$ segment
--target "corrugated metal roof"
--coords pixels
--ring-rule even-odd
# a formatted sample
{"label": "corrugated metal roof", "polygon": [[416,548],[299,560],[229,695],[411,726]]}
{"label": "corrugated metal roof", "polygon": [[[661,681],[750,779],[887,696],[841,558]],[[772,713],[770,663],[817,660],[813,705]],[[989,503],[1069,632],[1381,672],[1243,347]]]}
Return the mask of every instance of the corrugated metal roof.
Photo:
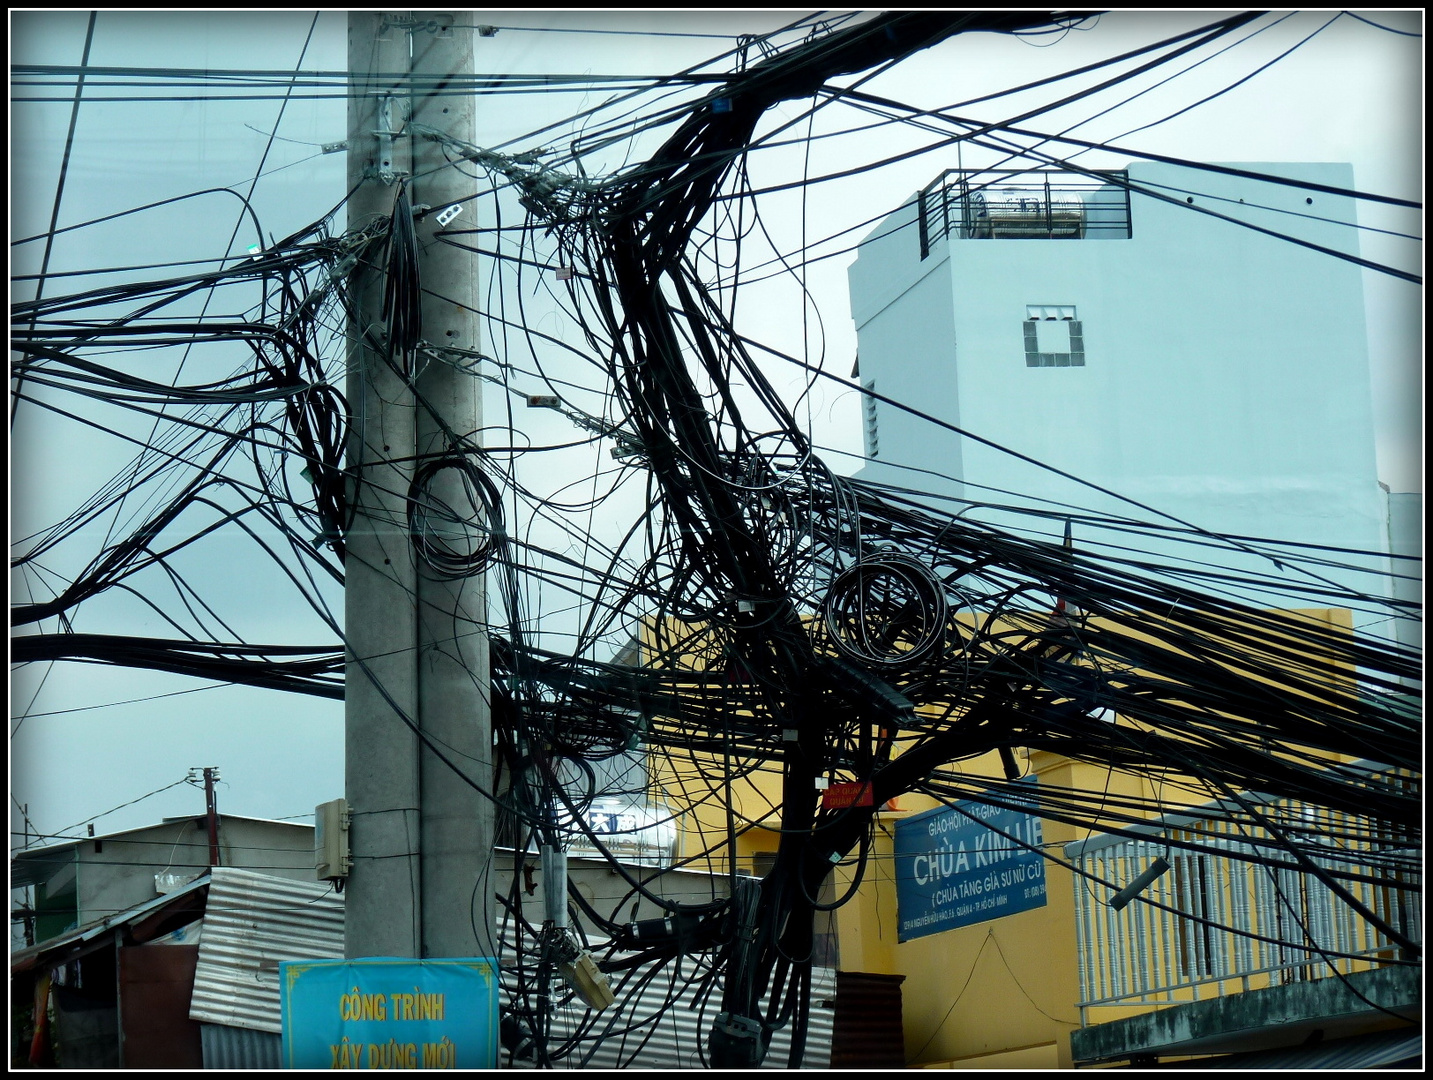
{"label": "corrugated metal roof", "polygon": [[276,1033],[280,1032],[278,965],[279,961],[343,957],[343,901],[327,884],[304,882],[221,866],[213,869],[189,1017],[195,1021]]}
{"label": "corrugated metal roof", "polygon": [[118,925],[127,924],[182,900],[190,894],[205,887],[209,882],[208,876],[204,875],[173,892],[161,895],[131,908],[10,954],[12,974],[44,965],[52,956],[62,953],[67,947],[79,945],[92,940]]}
{"label": "corrugated metal roof", "polygon": [[11,888],[44,884],[57,874],[67,863],[73,863],[75,859],[74,844],[61,847],[55,846],[18,853],[11,861]]}

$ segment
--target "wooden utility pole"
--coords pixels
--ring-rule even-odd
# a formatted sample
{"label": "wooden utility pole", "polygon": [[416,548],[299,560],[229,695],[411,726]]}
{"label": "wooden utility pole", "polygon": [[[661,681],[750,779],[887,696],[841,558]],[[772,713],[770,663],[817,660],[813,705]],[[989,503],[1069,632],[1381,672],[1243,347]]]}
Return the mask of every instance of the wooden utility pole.
{"label": "wooden utility pole", "polygon": [[[206,805],[206,819],[209,855],[209,865],[214,868],[221,864],[218,836],[218,820],[215,784],[220,778],[218,769],[213,767],[205,767],[203,771]],[[91,836],[94,828],[91,824]]]}
{"label": "wooden utility pole", "polygon": [[[24,935],[25,945],[29,947],[35,945],[35,905],[34,886],[26,886],[25,891],[25,899],[21,911],[23,915]],[[30,824],[28,816],[28,803],[22,805],[21,812],[24,824],[24,842],[22,850],[28,849],[29,843],[28,836]]]}
{"label": "wooden utility pole", "polygon": [[472,30],[454,26],[451,15],[365,12],[349,14],[349,231],[391,218],[401,184],[409,184],[409,202],[434,211],[415,215],[422,300],[421,341],[407,377],[389,353],[383,314],[383,264],[374,256],[350,278],[355,313],[349,331],[350,466],[356,479],[353,520],[346,537],[346,796],[352,816],[345,924],[346,956],[468,957],[497,955],[492,929],[492,805],[424,743],[430,743],[486,792],[492,785],[485,596],[482,575],[443,579],[419,558],[409,535],[408,495],[415,468],[475,446],[481,423],[481,400],[475,378],[446,362],[445,348],[477,351],[475,256],[433,238],[451,204],[471,223],[475,188],[428,140],[413,140],[407,130],[412,119],[471,143],[475,138],[471,95],[437,89],[448,77],[472,74]]}

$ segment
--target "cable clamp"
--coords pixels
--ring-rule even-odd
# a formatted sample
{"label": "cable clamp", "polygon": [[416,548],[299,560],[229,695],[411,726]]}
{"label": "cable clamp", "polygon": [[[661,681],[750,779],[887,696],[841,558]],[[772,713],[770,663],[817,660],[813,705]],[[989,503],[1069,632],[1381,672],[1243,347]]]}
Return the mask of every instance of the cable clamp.
{"label": "cable clamp", "polygon": [[409,33],[424,32],[432,33],[438,37],[443,38],[451,36],[453,25],[453,17],[449,14],[442,14],[433,19],[421,21],[415,20],[413,24],[409,29]]}
{"label": "cable clamp", "polygon": [[378,140],[379,153],[377,175],[385,185],[391,185],[399,174],[393,167],[393,140],[399,133],[393,126],[392,119],[395,100],[392,94],[384,94],[380,102],[378,111],[379,127],[374,133]]}

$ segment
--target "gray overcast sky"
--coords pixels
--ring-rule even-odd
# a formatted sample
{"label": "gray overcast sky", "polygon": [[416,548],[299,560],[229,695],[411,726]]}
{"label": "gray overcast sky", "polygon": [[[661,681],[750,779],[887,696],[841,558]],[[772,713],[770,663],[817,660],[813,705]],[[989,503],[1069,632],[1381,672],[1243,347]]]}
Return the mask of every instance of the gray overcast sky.
{"label": "gray overcast sky", "polygon": [[[1362,190],[1420,200],[1422,176],[1422,14],[1403,12],[1274,14],[1143,79],[1028,121],[1036,129],[1112,141],[1249,77],[1232,91],[1124,141],[1143,150],[1212,162],[1349,161]],[[121,669],[40,664],[12,673],[12,847],[23,829],[14,804],[28,804],[32,825],[49,835],[181,779],[190,766],[217,765],[222,769],[221,809],[262,817],[299,816],[342,791],[342,706],[336,702]],[[318,150],[347,134],[343,100],[266,100],[103,103],[93,98],[124,91],[94,87],[79,112],[58,222],[61,227],[187,192],[230,185],[246,193],[263,159],[252,202],[266,235],[284,236],[327,212],[343,198],[344,156]],[[737,37],[793,22],[799,13],[480,13],[500,33],[476,40],[479,71],[657,75],[684,68],[731,47]],[[280,69],[339,70],[346,64],[346,15],[322,13],[304,52],[313,12],[99,13],[90,59],[91,66]],[[1066,33],[1020,38],[984,34],[956,37],[863,85],[863,89],[925,108],[944,107],[1086,64],[1215,20],[1217,13],[1119,13]],[[1421,288],[1369,272],[1366,293],[1380,476],[1393,490],[1421,490]],[[22,404],[12,434],[12,538],[25,537],[69,513],[127,463],[133,449]],[[50,273],[221,256],[239,224],[236,252],[255,241],[232,196],[212,195],[56,237]],[[948,147],[838,182],[763,200],[763,219],[786,251],[878,218],[947,167],[988,164],[989,153]],[[790,282],[774,281],[740,302],[748,334],[847,374],[854,350],[843,253],[809,267],[810,309]],[[241,537],[218,535],[186,564],[250,641],[320,643],[332,637],[271,569],[257,569]],[[68,102],[12,103],[12,241],[45,232],[50,218],[71,110]],[[906,151],[929,139],[907,128],[884,129],[754,155],[751,176],[756,187],[832,172]],[[577,132],[566,124],[535,139],[523,136],[602,102],[606,94],[586,92],[486,97],[479,113],[480,142],[515,150],[568,145]],[[77,65],[84,45],[86,12],[11,12],[11,63]],[[818,383],[802,406],[821,446],[859,453],[860,421],[855,395]],[[133,600],[104,599],[85,604],[74,629],[165,635],[163,622]],[[181,786],[99,819],[100,833],[202,809],[202,794]],[[1421,245],[1370,232],[1362,239],[1364,257],[1420,272]],[[1010,117],[1069,91],[1061,85],[961,110],[984,121]],[[593,174],[641,159],[664,132],[619,143],[583,164]],[[1364,225],[1421,235],[1421,214],[1364,205]],[[589,452],[543,461],[553,491],[592,472]],[[108,522],[100,522],[49,567],[62,577],[97,551]],[[573,435],[560,417],[518,417],[528,438],[556,442]],[[35,274],[44,244],[12,246],[12,275]],[[818,115],[812,135],[851,126],[853,114],[832,108]],[[102,284],[88,275],[47,280],[47,297]],[[143,440],[148,422],[109,415],[96,406],[88,412]],[[528,316],[539,330],[565,325],[532,296]],[[1086,167],[1121,167],[1126,157],[1095,152],[1079,158]],[[12,99],[67,95],[12,82]],[[777,382],[794,400],[806,383],[783,374]],[[11,297],[33,297],[34,280],[17,280]],[[853,471],[854,458],[830,457],[838,471]],[[503,410],[489,397],[489,423]],[[792,103],[772,119],[801,113]],[[15,581],[17,595],[38,583]]]}

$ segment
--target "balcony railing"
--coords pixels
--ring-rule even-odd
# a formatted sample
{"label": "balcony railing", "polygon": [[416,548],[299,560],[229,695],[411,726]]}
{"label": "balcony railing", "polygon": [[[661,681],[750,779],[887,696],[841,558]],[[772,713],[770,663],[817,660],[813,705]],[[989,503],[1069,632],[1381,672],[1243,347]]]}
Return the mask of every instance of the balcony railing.
{"label": "balcony railing", "polygon": [[1087,174],[1047,170],[1007,171],[948,170],[920,193],[918,209],[921,259],[926,258],[935,242],[950,235],[962,239],[1128,239],[1131,235],[1130,206],[1126,172],[1112,171]]}
{"label": "balcony railing", "polygon": [[[1066,854],[1079,870],[1121,886],[1134,880],[1160,857],[1171,867],[1121,911],[1109,905],[1110,891],[1077,873],[1074,884],[1082,1023],[1088,1023],[1091,1008],[1178,1003],[1333,975],[1331,963],[1343,974],[1385,962],[1411,958],[1312,874],[1297,870],[1267,867],[1250,859],[1279,854],[1266,830],[1247,821],[1227,820],[1235,804],[1222,802],[1161,818],[1137,828],[1145,837],[1104,836],[1066,846]],[[1369,820],[1290,800],[1253,795],[1244,797],[1283,832],[1320,843],[1313,860],[1391,928],[1416,943],[1421,940],[1420,838],[1390,825],[1370,833]],[[1361,765],[1371,782],[1394,785],[1417,797],[1421,781],[1408,772]],[[1179,848],[1180,842],[1199,844],[1200,852]]]}

